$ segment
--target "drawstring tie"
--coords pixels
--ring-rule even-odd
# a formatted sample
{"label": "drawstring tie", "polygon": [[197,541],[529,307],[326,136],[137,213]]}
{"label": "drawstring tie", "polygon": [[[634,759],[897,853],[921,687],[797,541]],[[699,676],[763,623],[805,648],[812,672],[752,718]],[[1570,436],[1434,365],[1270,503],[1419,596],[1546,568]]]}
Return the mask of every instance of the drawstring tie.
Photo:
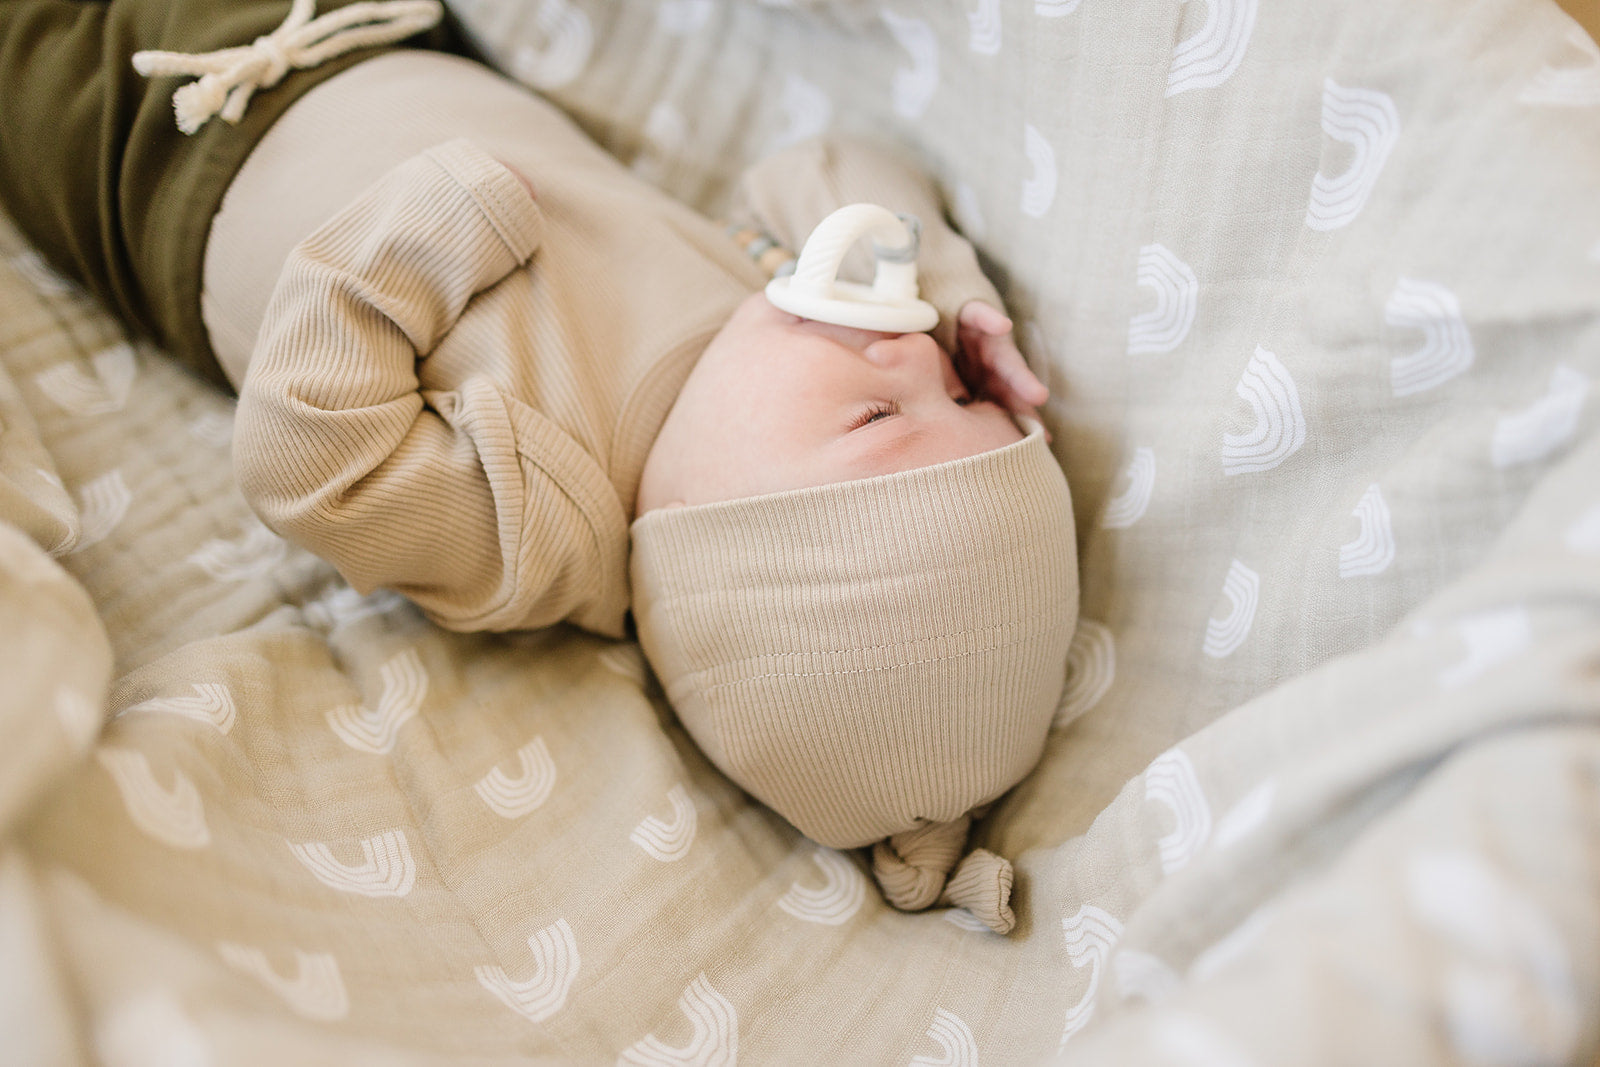
{"label": "drawstring tie", "polygon": [[911,830],[896,834],[874,845],[872,856],[873,872],[889,904],[906,911],[922,910],[936,904],[965,908],[996,933],[1008,934],[1016,923],[1010,901],[1014,873],[1009,861],[981,847],[963,855],[972,818],[964,816],[942,823],[925,822]]}
{"label": "drawstring tie", "polygon": [[173,102],[179,129],[191,135],[215,115],[234,125],[242,118],[253,92],[275,86],[291,69],[307,69],[357,48],[394,43],[436,25],[444,12],[439,0],[361,0],[312,20],[316,0],[293,0],[289,15],[277,29],[248,45],[195,55],[151,50],[136,52],[131,59],[136,72],[147,77],[175,75],[199,77],[174,91]]}

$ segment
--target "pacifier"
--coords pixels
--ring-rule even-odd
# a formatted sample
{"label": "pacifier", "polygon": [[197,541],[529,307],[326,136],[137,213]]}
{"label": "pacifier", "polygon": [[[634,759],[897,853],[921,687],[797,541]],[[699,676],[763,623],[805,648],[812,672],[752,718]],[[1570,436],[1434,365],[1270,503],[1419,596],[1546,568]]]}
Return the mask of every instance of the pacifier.
{"label": "pacifier", "polygon": [[[938,310],[918,297],[916,261],[920,242],[920,223],[913,215],[898,215],[879,205],[859,202],[837,209],[818,224],[806,241],[791,274],[776,277],[766,286],[765,295],[775,307],[801,317],[853,328],[899,334],[929,331],[938,323]],[[837,279],[837,274],[844,257],[861,237],[871,235],[876,263],[873,282],[870,286]]]}

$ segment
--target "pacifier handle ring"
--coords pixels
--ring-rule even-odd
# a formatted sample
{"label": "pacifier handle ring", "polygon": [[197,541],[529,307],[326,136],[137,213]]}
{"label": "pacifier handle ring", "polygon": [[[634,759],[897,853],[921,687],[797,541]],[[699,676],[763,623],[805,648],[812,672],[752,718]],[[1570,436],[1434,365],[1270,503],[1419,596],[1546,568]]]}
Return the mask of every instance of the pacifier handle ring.
{"label": "pacifier handle ring", "polygon": [[[884,332],[907,333],[932,329],[938,320],[937,310],[918,298],[916,261],[920,240],[920,225],[914,216],[900,216],[877,204],[857,203],[840,208],[819,223],[805,243],[792,274],[769,282],[766,295],[775,306],[801,317]],[[838,281],[837,274],[845,256],[862,236],[872,236],[876,267],[871,287]]]}

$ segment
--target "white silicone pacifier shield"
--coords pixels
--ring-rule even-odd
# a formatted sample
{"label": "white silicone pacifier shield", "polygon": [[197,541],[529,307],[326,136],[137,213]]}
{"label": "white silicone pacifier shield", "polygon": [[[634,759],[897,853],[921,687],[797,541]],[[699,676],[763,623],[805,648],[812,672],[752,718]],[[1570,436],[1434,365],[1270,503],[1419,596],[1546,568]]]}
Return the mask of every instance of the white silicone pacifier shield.
{"label": "white silicone pacifier shield", "polygon": [[[893,333],[930,331],[938,322],[938,310],[918,297],[916,261],[917,234],[905,220],[879,205],[862,203],[843,206],[824,219],[807,239],[792,275],[775,278],[766,286],[766,296],[774,306],[801,317],[849,327]],[[871,286],[837,280],[837,273],[847,252],[861,237],[871,235],[877,255],[875,278]]]}

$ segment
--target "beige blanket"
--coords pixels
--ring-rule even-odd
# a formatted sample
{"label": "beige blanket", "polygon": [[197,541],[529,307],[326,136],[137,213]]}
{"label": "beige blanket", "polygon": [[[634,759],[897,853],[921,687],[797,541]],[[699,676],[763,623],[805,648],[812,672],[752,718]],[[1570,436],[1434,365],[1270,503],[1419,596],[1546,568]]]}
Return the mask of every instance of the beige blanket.
{"label": "beige blanket", "polygon": [[969,0],[961,5],[736,3],[731,0],[460,0],[456,11],[501,67],[549,93],[642,174],[709,211],[747,159],[821,129],[876,133],[919,151],[1003,284],[1028,350],[1055,393],[1046,415],[1078,502],[1085,602],[1058,726],[1043,765],[985,820],[983,843],[1018,859],[1018,931],[998,938],[957,910],[904,916],[881,903],[858,856],[817,849],[716,775],[676,727],[634,648],[561,629],[500,638],[450,635],[389,594],[363,599],[253,521],[231,482],[228,401],[141,346],[0,228],[0,1026],[7,1062],[144,1064],[855,1063],[1592,1063],[1600,1049],[1600,49],[1545,0],[1189,0]]}

